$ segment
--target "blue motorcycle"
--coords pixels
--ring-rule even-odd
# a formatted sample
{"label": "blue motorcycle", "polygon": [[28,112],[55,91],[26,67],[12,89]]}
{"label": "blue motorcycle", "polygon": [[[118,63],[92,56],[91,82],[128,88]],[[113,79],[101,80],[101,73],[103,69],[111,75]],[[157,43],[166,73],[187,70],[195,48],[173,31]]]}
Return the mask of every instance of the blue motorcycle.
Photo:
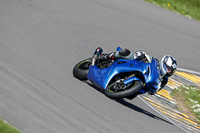
{"label": "blue motorcycle", "polygon": [[[89,58],[82,61],[78,63],[74,66],[73,73],[74,77],[75,77],[81,80],[88,80],[95,85],[95,86],[104,90],[104,94],[110,98],[114,99],[125,98],[131,99],[135,98],[138,94],[143,94],[147,92],[151,92],[156,90],[158,88],[160,71],[159,70],[159,62],[157,59],[153,58],[151,62],[152,63],[146,63],[141,60],[135,59],[130,60],[126,59],[110,60],[103,62],[99,62],[98,60],[98,56],[104,51],[101,49],[97,49],[94,54],[92,58]],[[122,48],[118,47],[117,50],[118,51]]]}

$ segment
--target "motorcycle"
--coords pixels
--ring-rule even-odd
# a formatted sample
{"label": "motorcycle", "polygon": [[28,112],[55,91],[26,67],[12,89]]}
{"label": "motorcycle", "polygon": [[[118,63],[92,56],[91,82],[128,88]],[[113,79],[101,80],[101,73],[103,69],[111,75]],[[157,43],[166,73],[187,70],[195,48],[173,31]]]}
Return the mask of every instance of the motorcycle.
{"label": "motorcycle", "polygon": [[[152,58],[152,59],[151,63],[145,63],[144,61],[136,59],[126,59],[110,60],[102,62],[98,61],[98,57],[102,54],[103,50],[101,48],[97,48],[94,53],[92,58],[84,59],[86,60],[81,61],[75,65],[73,69],[73,73],[74,77],[79,79],[82,80],[89,80],[92,84],[101,89],[104,90],[104,94],[108,97],[114,99],[126,98],[131,99],[135,98],[137,95],[142,94],[149,92],[156,91],[156,88],[158,88],[159,82],[159,72],[158,68],[159,66],[159,62],[156,58]],[[118,47],[116,51],[120,51],[121,47]]]}

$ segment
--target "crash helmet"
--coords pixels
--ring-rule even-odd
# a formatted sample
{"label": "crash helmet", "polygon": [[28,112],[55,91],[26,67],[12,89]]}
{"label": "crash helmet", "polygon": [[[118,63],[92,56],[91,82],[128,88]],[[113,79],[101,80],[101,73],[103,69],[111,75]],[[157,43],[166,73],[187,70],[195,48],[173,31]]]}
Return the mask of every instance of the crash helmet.
{"label": "crash helmet", "polygon": [[161,60],[160,64],[161,74],[163,75],[167,74],[166,75],[170,76],[174,73],[177,68],[177,63],[176,59],[169,55],[165,55]]}

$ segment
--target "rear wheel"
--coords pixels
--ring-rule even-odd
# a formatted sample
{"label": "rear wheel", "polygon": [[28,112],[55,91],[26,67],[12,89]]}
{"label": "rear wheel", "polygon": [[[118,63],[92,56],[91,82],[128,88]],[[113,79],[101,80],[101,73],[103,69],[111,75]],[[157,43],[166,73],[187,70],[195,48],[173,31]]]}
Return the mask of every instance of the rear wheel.
{"label": "rear wheel", "polygon": [[105,91],[105,95],[109,97],[110,98],[114,99],[125,98],[130,98],[135,95],[137,95],[137,94],[142,87],[142,85],[139,80],[138,82],[137,80],[129,83],[130,84],[125,85],[123,81],[124,81],[124,79],[120,79],[118,80],[113,83],[109,85],[108,86]]}
{"label": "rear wheel", "polygon": [[86,60],[81,61],[75,65],[73,69],[73,73],[74,77],[75,77],[81,80],[87,80],[87,76],[89,71],[89,66],[91,65],[92,61],[92,59],[90,58],[88,59],[84,59]]}

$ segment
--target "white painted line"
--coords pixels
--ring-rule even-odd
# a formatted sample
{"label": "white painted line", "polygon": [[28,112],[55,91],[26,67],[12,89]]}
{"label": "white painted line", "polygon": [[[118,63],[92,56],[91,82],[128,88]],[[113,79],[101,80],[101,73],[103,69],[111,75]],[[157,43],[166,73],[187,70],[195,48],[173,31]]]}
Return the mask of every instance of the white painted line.
{"label": "white painted line", "polygon": [[166,116],[157,110],[153,107],[139,95],[138,97],[145,103],[155,111],[159,114],[165,118],[178,127],[187,133],[190,133],[184,129],[173,121],[171,120]]}
{"label": "white painted line", "polygon": [[195,74],[200,76],[200,72],[198,72],[194,71],[181,68],[177,68],[178,71],[180,71],[188,73]]}

